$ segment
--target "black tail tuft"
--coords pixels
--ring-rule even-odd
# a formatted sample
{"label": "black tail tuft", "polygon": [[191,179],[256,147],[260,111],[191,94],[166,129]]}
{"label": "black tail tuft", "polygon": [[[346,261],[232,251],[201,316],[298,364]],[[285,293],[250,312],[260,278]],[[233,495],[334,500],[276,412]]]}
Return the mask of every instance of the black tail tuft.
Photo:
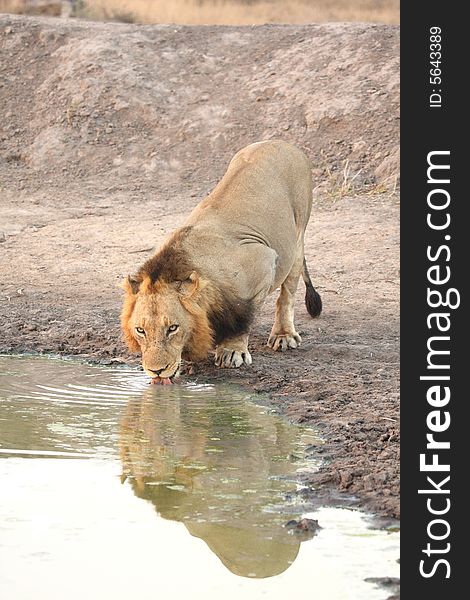
{"label": "black tail tuft", "polygon": [[311,281],[306,262],[305,258],[304,256],[303,264],[302,275],[306,288],[305,302],[308,313],[314,318],[319,316],[322,311],[322,301],[320,296],[313,286]]}
{"label": "black tail tuft", "polygon": [[322,301],[320,296],[313,286],[310,280],[305,283],[306,289],[305,302],[308,313],[314,318],[320,316],[322,309]]}

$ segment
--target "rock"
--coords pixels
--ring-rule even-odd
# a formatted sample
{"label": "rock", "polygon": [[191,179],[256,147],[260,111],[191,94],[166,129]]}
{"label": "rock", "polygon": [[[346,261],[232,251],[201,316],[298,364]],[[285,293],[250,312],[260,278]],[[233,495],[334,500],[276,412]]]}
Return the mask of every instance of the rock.
{"label": "rock", "polygon": [[391,188],[396,186],[399,181],[400,173],[400,148],[398,145],[379,165],[374,171],[377,183],[381,183]]}
{"label": "rock", "polygon": [[316,519],[303,518],[298,521],[296,520],[291,520],[286,523],[285,527],[294,535],[302,537],[306,539],[311,539],[321,528],[321,527]]}

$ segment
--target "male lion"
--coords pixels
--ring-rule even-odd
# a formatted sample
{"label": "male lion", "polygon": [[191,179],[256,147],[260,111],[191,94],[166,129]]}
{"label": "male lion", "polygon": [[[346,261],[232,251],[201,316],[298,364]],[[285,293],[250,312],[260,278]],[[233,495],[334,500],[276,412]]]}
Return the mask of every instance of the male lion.
{"label": "male lion", "polygon": [[249,329],[255,313],[262,305],[266,297],[280,286],[274,322],[267,344],[276,351],[297,347],[302,341],[294,326],[294,297],[301,274],[306,286],[305,306],[312,317],[319,316],[322,307],[321,298],[312,285],[304,257],[304,236],[312,205],[311,165],[306,156],[297,148],[283,141],[265,141],[249,145],[234,156],[225,175],[212,192],[191,213],[182,227],[172,233],[157,253],[144,264],[134,276],[130,276],[123,282],[126,293],[121,318],[125,340],[132,351],[141,351],[144,370],[155,382],[169,383],[177,373],[182,359],[197,360],[205,358],[210,350],[215,347],[215,364],[221,367],[237,367],[253,363],[248,348]]}

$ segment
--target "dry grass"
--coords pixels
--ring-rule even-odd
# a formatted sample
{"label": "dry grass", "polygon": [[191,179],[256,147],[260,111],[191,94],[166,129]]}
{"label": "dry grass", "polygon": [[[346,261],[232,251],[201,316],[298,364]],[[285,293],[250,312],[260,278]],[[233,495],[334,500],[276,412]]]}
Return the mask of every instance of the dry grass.
{"label": "dry grass", "polygon": [[47,15],[56,17],[60,16],[62,8],[60,2],[56,2],[52,0],[49,2],[30,2],[27,0],[0,0],[0,13],[13,13],[23,15]]}
{"label": "dry grass", "polygon": [[[99,20],[112,20],[143,23],[212,24],[246,25],[268,23],[303,23],[337,21],[352,21],[394,23],[399,23],[399,0],[175,0],[77,0],[77,16]],[[35,4],[27,0],[0,0],[0,12],[32,12],[28,5]],[[55,4],[53,0],[49,4]]]}
{"label": "dry grass", "polygon": [[61,2],[53,0],[35,1],[37,2],[26,0],[0,0],[0,13],[13,13],[18,14],[39,15],[60,16],[62,11]]}
{"label": "dry grass", "polygon": [[0,0],[0,13],[16,13],[20,12],[22,3],[20,0]]}
{"label": "dry grass", "polygon": [[322,169],[321,183],[314,188],[314,196],[329,200],[335,202],[343,198],[367,194],[365,195],[374,196],[386,194],[391,197],[395,194],[399,184],[399,173],[395,173],[384,179],[377,180],[368,178],[364,179],[363,168],[352,167],[349,159],[345,159],[341,164],[336,167],[330,168],[330,162],[322,150],[320,152],[320,161],[319,165]]}

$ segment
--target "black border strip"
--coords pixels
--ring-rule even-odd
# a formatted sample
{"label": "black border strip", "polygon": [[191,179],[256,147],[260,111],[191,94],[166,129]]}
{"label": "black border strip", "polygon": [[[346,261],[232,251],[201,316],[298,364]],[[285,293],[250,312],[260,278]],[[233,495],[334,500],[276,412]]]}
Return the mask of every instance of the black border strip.
{"label": "black border strip", "polygon": [[[401,335],[402,529],[401,570],[402,599],[458,598],[466,594],[464,558],[467,553],[463,548],[467,520],[463,514],[463,505],[468,503],[464,482],[469,454],[464,442],[470,435],[464,410],[470,399],[463,385],[467,341],[465,312],[469,249],[466,240],[470,235],[466,217],[469,193],[462,188],[467,168],[464,162],[468,151],[462,148],[464,137],[470,129],[463,105],[466,100],[467,75],[466,60],[470,53],[463,51],[470,35],[458,3],[430,1],[423,3],[401,3],[401,104],[402,126],[401,153],[401,188],[402,198],[401,221]],[[427,448],[430,434],[435,442],[442,442],[442,446]],[[440,39],[430,36],[437,33],[440,28]],[[433,460],[437,463],[436,470],[431,470]]]}

